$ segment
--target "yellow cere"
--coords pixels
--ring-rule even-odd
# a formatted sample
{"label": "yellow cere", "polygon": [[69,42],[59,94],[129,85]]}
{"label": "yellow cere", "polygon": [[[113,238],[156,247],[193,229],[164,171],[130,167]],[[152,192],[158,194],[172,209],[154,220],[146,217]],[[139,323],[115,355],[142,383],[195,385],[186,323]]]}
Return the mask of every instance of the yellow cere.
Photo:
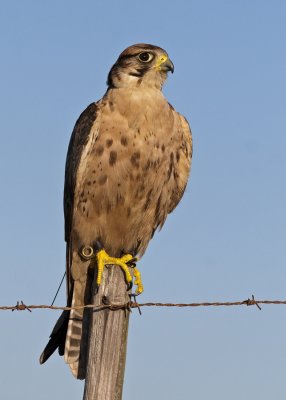
{"label": "yellow cere", "polygon": [[166,55],[161,55],[158,59],[155,66],[156,68],[156,69],[160,70],[161,69],[160,66],[168,60],[168,56]]}

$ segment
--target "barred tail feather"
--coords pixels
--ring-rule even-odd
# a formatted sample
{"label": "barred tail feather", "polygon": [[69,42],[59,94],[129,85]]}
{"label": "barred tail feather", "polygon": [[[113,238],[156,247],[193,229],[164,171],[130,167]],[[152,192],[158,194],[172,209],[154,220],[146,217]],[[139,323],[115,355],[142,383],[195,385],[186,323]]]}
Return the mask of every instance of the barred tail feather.
{"label": "barred tail feather", "polygon": [[[52,354],[58,348],[59,355],[64,355],[64,360],[69,365],[74,376],[79,379],[85,379],[85,373],[87,349],[89,318],[90,313],[86,310],[82,309],[73,309],[69,311],[65,310],[61,315],[56,324],[50,336],[50,340],[39,358],[42,365]],[[72,284],[68,274],[68,296],[67,305],[73,307],[82,306],[88,301],[85,297],[89,298],[89,288],[87,288],[87,281],[90,286],[90,281],[88,278],[88,264],[84,265],[83,264],[77,253],[73,254],[72,265],[66,270],[70,271],[73,270],[77,279],[72,279]],[[68,251],[67,258],[67,263],[70,263],[70,251]]]}
{"label": "barred tail feather", "polygon": [[[83,315],[84,311],[83,309],[77,310],[70,310],[70,313],[67,331],[65,345],[64,358],[65,362],[69,365],[73,374],[77,378],[82,379],[81,374],[79,370],[79,365],[81,349],[82,338],[83,322]],[[74,307],[84,304],[84,290],[82,282],[78,281],[75,281],[74,286],[72,302],[71,306]]]}

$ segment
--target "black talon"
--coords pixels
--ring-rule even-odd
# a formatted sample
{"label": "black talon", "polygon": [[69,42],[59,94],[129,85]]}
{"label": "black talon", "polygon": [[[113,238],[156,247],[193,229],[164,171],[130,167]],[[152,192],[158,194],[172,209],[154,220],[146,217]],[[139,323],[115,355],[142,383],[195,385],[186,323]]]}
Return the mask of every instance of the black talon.
{"label": "black talon", "polygon": [[133,258],[126,263],[129,267],[134,268],[136,267],[136,262],[138,261],[137,258]]}
{"label": "black talon", "polygon": [[133,282],[132,281],[128,283],[127,286],[127,291],[131,290],[133,286]]}

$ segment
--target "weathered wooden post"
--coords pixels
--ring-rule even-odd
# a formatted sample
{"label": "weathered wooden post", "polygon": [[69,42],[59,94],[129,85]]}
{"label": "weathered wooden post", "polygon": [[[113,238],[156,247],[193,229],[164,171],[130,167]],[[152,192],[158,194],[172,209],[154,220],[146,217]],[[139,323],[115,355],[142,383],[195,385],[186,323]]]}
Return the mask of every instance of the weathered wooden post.
{"label": "weathered wooden post", "polygon": [[[122,308],[114,310],[100,307],[107,304],[118,305],[126,304],[130,301],[123,272],[119,266],[114,265],[104,269],[102,280],[98,293],[94,294],[95,290],[93,288],[93,299],[92,304],[96,304],[96,308],[92,310],[92,314],[90,320],[87,356],[86,376],[84,394],[83,400],[122,400],[122,394],[126,358],[128,327],[130,310]],[[131,267],[130,272],[133,276],[133,271]]]}

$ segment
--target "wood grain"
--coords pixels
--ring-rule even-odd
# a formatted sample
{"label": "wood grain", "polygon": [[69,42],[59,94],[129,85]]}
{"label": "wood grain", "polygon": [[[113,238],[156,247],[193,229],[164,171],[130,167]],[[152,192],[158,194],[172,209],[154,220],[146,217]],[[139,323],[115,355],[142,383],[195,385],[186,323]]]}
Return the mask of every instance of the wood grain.
{"label": "wood grain", "polygon": [[[85,388],[83,400],[122,400],[123,383],[126,358],[127,342],[129,317],[130,311],[122,309],[116,310],[105,309],[101,310],[93,310],[90,322]],[[118,266],[111,266],[104,269],[102,283],[97,294],[93,296],[93,304],[98,306],[105,304],[120,304],[129,302],[129,298],[123,272]],[[132,268],[129,272],[133,273]]]}

